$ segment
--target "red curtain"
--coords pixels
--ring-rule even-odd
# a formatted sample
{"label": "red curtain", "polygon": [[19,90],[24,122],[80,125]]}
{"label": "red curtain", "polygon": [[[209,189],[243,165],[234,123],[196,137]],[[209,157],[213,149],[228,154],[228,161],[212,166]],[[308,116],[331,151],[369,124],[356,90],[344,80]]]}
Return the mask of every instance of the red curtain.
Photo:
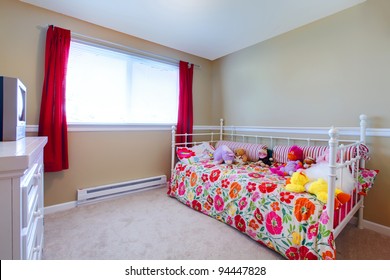
{"label": "red curtain", "polygon": [[[177,134],[192,133],[193,131],[193,108],[192,95],[193,75],[193,71],[194,65],[184,61],[180,61],[179,66],[179,102],[178,115],[177,130]],[[176,142],[179,143],[192,142],[192,136],[184,137],[186,136],[176,136]]]}
{"label": "red curtain", "polygon": [[45,70],[40,111],[39,127],[38,136],[48,136],[48,142],[44,149],[44,165],[45,171],[50,172],[60,171],[69,168],[68,157],[67,124],[66,117],[65,96],[67,67],[71,36],[71,31],[49,25],[46,36],[45,63]]}

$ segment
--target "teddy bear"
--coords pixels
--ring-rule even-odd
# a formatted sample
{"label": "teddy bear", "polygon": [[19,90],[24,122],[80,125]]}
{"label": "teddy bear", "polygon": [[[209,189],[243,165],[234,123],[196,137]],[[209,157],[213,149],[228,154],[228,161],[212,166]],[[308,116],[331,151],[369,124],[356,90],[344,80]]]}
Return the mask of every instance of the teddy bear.
{"label": "teddy bear", "polygon": [[[324,203],[327,203],[328,197],[328,176],[329,166],[326,164],[316,164],[309,168],[294,172],[292,176],[288,181],[285,187],[286,190],[299,193],[307,191],[306,192],[316,195],[317,199]],[[350,199],[354,184],[352,175],[347,168],[341,168],[336,173],[335,206],[336,210],[343,204],[349,201]]]}
{"label": "teddy bear", "polygon": [[314,163],[315,165],[316,161],[314,158],[310,157],[306,157],[303,161],[303,168],[308,169],[306,168],[310,168]]}
{"label": "teddy bear", "polygon": [[288,154],[288,159],[287,163],[280,165],[276,167],[270,168],[270,171],[275,174],[277,174],[280,176],[286,176],[291,175],[296,171],[302,168],[303,166],[302,162],[303,160],[303,150],[299,147],[296,145],[294,145],[290,147]]}
{"label": "teddy bear", "polygon": [[215,150],[213,155],[214,157],[214,162],[218,164],[224,163],[228,164],[232,164],[235,158],[235,155],[233,151],[226,145],[221,145]]}
{"label": "teddy bear", "polygon": [[269,149],[264,148],[260,150],[258,156],[259,154],[259,160],[255,163],[263,167],[269,167],[272,165],[273,161],[272,155],[273,151],[270,149]]}
{"label": "teddy bear", "polygon": [[237,163],[246,164],[248,161],[248,157],[245,150],[242,148],[237,148],[235,151],[235,157],[234,161]]}

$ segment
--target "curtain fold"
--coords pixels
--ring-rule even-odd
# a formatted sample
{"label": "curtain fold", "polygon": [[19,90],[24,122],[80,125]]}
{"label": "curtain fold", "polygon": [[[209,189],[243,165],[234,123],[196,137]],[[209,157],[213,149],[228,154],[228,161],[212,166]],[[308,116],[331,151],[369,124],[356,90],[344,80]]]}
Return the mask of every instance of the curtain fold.
{"label": "curtain fold", "polygon": [[44,149],[44,167],[46,172],[54,172],[69,169],[68,154],[67,124],[66,115],[65,93],[66,89],[66,76],[71,37],[71,31],[57,27],[51,26],[48,27],[46,37],[44,79],[40,111],[38,136],[48,136],[48,142]]}
{"label": "curtain fold", "polygon": [[[179,65],[179,98],[178,115],[177,130],[177,134],[182,134],[187,133],[191,134],[193,131],[193,100],[192,95],[193,77],[193,73],[194,65],[180,60]],[[182,136],[176,136],[176,142],[179,143],[192,142],[192,136],[187,136],[187,139],[184,135]]]}

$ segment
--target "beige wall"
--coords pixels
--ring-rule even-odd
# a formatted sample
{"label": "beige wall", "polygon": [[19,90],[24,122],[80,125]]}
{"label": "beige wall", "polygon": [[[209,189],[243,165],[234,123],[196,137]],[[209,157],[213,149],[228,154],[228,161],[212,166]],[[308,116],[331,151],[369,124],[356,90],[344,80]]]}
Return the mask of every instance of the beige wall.
{"label": "beige wall", "polygon": [[[210,61],[126,35],[107,29],[29,5],[19,1],[11,0],[0,0],[0,75],[19,77],[26,85],[28,90],[27,103],[27,125],[38,125],[43,76],[45,31],[43,27],[51,24],[65,28],[77,33],[117,43],[179,60],[190,61],[202,67],[194,69],[194,120],[195,124],[203,125],[210,124],[212,111],[209,99],[211,95],[211,65]],[[76,200],[76,192],[77,188],[87,187],[164,174],[169,175],[170,163],[170,129],[165,131],[143,132],[130,131],[124,132],[69,132],[69,147],[70,169],[63,172],[45,173],[45,205],[47,206]]]}
{"label": "beige wall", "polygon": [[[215,61],[213,65],[213,97],[220,102],[220,109],[227,125],[296,126],[358,126],[360,113],[366,113],[369,118],[369,128],[390,128],[389,106],[390,102],[390,67],[390,0],[369,0],[362,4],[334,15]],[[367,140],[371,147],[373,160],[368,163],[368,167],[377,169],[381,172],[377,179],[375,188],[367,198],[364,219],[390,227],[390,184],[387,177],[390,172],[390,139],[382,137],[371,137]]]}

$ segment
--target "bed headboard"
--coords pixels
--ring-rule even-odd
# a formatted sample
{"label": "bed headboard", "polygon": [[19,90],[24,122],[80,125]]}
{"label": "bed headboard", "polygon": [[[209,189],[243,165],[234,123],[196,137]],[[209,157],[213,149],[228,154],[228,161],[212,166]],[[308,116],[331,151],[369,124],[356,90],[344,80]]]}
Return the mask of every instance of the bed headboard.
{"label": "bed headboard", "polygon": [[[205,126],[198,129],[198,130],[203,132],[188,134],[189,133],[180,134],[176,134],[176,126],[172,126],[172,156],[171,169],[174,168],[176,157],[176,148],[180,146],[186,147],[198,144],[205,141],[215,144],[219,141],[224,140],[239,142],[264,144],[271,149],[277,145],[283,145],[290,146],[294,144],[299,144],[309,146],[316,146],[320,145],[325,146],[330,146],[333,142],[337,147],[340,143],[346,146],[360,141],[360,143],[365,143],[366,139],[367,116],[363,114],[360,117],[360,137],[352,139],[341,139],[339,129],[334,127],[329,130],[325,128],[305,128],[298,131],[293,129],[266,127],[235,127],[226,127],[222,118],[221,117],[219,127],[213,126]],[[181,143],[176,143],[176,136],[183,136],[187,140],[190,135],[194,140]],[[309,137],[297,137],[297,134],[311,135]],[[315,137],[318,134],[326,135],[322,138]],[[237,130],[249,132],[251,133],[237,133]],[[364,167],[364,161],[362,161],[361,166]],[[314,131],[312,135],[309,134]],[[284,134],[283,137],[279,135]],[[321,130],[320,134],[318,130]],[[328,130],[326,134],[324,132]]]}

